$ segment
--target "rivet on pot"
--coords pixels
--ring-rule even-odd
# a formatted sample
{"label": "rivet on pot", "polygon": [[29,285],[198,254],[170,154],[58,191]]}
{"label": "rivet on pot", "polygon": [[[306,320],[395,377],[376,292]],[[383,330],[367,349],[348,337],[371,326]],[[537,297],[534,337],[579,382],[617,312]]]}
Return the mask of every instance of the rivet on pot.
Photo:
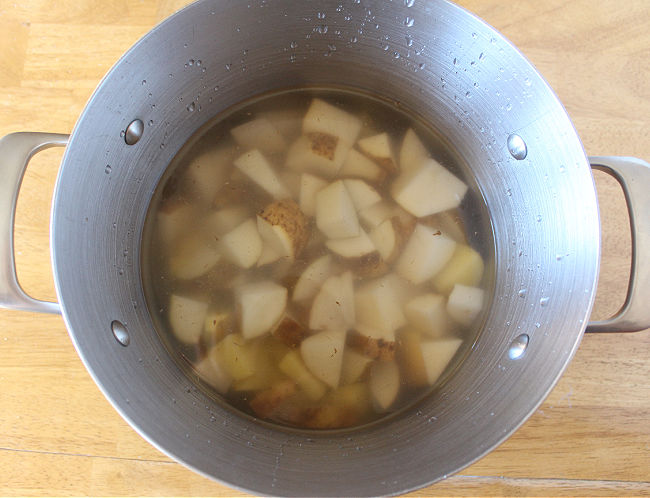
{"label": "rivet on pot", "polygon": [[139,119],[135,119],[128,125],[125,131],[124,139],[127,145],[133,145],[139,141],[142,136],[144,129],[144,123]]}
{"label": "rivet on pot", "polygon": [[111,328],[114,336],[118,343],[125,347],[129,345],[130,341],[129,333],[124,325],[120,321],[114,320],[111,324]]}
{"label": "rivet on pot", "polygon": [[510,153],[514,158],[518,160],[522,160],[526,158],[527,154],[527,146],[525,142],[522,137],[517,134],[512,134],[508,136],[507,142],[507,146]]}
{"label": "rivet on pot", "polygon": [[529,341],[529,336],[526,334],[521,334],[513,340],[508,350],[508,357],[512,360],[518,359],[522,357],[528,345]]}

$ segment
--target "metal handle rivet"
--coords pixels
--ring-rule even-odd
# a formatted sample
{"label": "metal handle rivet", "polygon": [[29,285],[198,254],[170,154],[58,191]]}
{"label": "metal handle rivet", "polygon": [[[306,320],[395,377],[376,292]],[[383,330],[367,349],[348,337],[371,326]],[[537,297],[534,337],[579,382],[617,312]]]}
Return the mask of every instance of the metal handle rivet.
{"label": "metal handle rivet", "polygon": [[111,328],[114,336],[118,343],[125,347],[129,345],[130,341],[130,337],[125,325],[119,321],[115,320],[111,324]]}
{"label": "metal handle rivet", "polygon": [[521,334],[513,340],[508,350],[508,357],[512,360],[518,359],[522,357],[529,343],[529,336],[526,334]]}
{"label": "metal handle rivet", "polygon": [[144,125],[143,121],[139,119],[135,119],[128,125],[125,131],[124,139],[127,145],[133,145],[139,141],[142,136],[144,129]]}

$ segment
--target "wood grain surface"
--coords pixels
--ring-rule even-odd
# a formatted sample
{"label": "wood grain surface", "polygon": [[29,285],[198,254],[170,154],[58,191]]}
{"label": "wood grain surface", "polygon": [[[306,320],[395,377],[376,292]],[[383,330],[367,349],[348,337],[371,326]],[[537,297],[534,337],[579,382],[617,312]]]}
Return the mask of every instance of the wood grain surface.
{"label": "wood grain surface", "polygon": [[[170,460],[138,436],[106,401],[85,370],[70,341],[61,317],[0,310],[0,495],[199,495],[232,496],[240,493],[199,476]],[[650,495],[650,330],[633,334],[586,335],[566,374],[537,412],[503,445],[458,475],[413,495]],[[650,2],[646,0],[463,0],[459,3],[501,31],[532,61],[562,99],[589,154],[633,155],[650,160]],[[69,132],[98,82],[124,51],[155,24],[186,4],[186,0],[22,0],[0,0],[0,135],[15,131]],[[17,265],[21,284],[36,297],[55,299],[48,250],[48,223],[52,190],[62,150],[49,150],[36,156],[28,169],[20,195],[15,228]],[[596,173],[603,228],[602,270],[593,317],[604,317],[616,311],[623,302],[630,263],[630,237],[623,197],[615,182],[604,174]]]}

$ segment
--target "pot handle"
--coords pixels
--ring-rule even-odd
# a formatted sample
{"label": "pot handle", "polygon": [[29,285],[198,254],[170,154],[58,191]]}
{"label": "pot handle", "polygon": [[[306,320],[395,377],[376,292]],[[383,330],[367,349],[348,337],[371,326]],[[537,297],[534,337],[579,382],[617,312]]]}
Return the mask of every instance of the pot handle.
{"label": "pot handle", "polygon": [[629,214],[632,246],[631,263],[631,270],[626,299],[621,309],[612,317],[606,320],[589,322],[586,332],[630,332],[642,330],[650,327],[650,164],[638,158],[596,156],[589,158],[592,168],[606,172],[616,179],[623,190]]}
{"label": "pot handle", "polygon": [[13,239],[16,205],[19,191],[26,168],[31,158],[39,151],[55,146],[65,146],[68,142],[68,135],[62,134],[27,132],[11,133],[0,139],[0,211],[0,307],[18,310],[51,313],[61,313],[58,303],[38,300],[31,297],[24,292],[17,279],[14,255],[14,243]]}

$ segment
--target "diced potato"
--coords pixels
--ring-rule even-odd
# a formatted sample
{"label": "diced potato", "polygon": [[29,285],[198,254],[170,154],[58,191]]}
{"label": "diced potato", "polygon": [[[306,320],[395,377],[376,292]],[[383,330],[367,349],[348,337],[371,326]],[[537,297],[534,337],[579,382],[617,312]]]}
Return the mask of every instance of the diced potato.
{"label": "diced potato", "polygon": [[298,347],[307,335],[307,329],[291,317],[285,315],[276,328],[273,330],[272,335],[279,341],[289,347],[293,348]]}
{"label": "diced potato", "polygon": [[355,332],[351,333],[348,338],[348,345],[356,351],[370,359],[384,361],[390,361],[394,359],[397,346],[394,333],[390,332],[380,331],[359,325]]}
{"label": "diced potato", "polygon": [[258,267],[273,263],[277,261],[283,257],[282,253],[277,252],[273,245],[267,241],[263,241],[263,245],[261,253],[259,258],[257,261],[257,265]]}
{"label": "diced potato", "polygon": [[405,315],[409,323],[418,330],[432,337],[441,337],[445,335],[449,328],[449,320],[446,308],[446,303],[445,298],[441,295],[431,293],[427,293],[416,297],[405,304],[404,309]]}
{"label": "diced potato", "polygon": [[418,169],[425,160],[431,158],[426,148],[417,135],[411,127],[406,133],[403,139],[400,151],[399,165],[402,172],[410,172]]}
{"label": "diced potato", "polygon": [[275,128],[280,132],[287,141],[291,141],[301,134],[302,120],[304,112],[299,109],[279,109],[262,112],[258,116],[265,118],[272,123]]}
{"label": "diced potato", "polygon": [[372,359],[350,348],[345,348],[343,352],[340,383],[343,385],[352,384],[358,381],[364,373],[369,365],[372,361]]}
{"label": "diced potato", "polygon": [[422,293],[422,289],[411,282],[395,273],[390,273],[382,278],[393,288],[398,303],[403,307],[407,302]]}
{"label": "diced potato", "polygon": [[171,328],[177,339],[186,344],[197,344],[202,332],[209,303],[176,294],[172,294],[169,301],[168,310],[168,317]]}
{"label": "diced potato", "polygon": [[329,429],[347,427],[360,423],[371,409],[371,399],[368,387],[366,383],[357,383],[342,386],[330,392],[314,412],[310,409],[307,413],[312,412],[304,423],[304,426],[313,429]]}
{"label": "diced potato", "polygon": [[395,206],[384,200],[363,209],[359,213],[359,217],[363,225],[367,228],[371,230],[379,225],[386,220],[394,216],[395,210]]}
{"label": "diced potato", "polygon": [[265,117],[259,117],[231,129],[231,133],[235,140],[239,145],[249,149],[258,149],[264,153],[274,154],[284,151],[287,145],[283,137],[276,127]]}
{"label": "diced potato", "polygon": [[287,168],[299,172],[311,172],[331,178],[337,176],[342,166],[350,148],[349,143],[341,140],[335,136],[323,134],[312,134],[307,136],[302,136],[295,141],[289,148],[286,159],[286,164]]}
{"label": "diced potato", "polygon": [[257,228],[257,224],[254,219],[248,219],[226,234],[221,237],[219,241],[219,248],[224,257],[234,264],[243,268],[249,268],[257,262],[262,252],[262,241]]}
{"label": "diced potato", "polygon": [[184,239],[179,240],[169,258],[169,266],[171,274],[178,279],[187,280],[197,278],[210,270],[218,263],[221,258],[220,252],[216,249],[215,244],[210,244],[206,238],[190,232]]}
{"label": "diced potato", "polygon": [[356,116],[340,109],[316,97],[312,102],[304,117],[302,130],[304,134],[315,133],[321,133],[331,135],[336,137],[351,144],[355,142],[361,129],[362,124],[360,119]]}
{"label": "diced potato", "polygon": [[390,280],[381,279],[377,279],[364,284],[355,294],[355,311],[357,319],[357,325],[367,327],[377,331],[381,331],[381,337],[394,335],[395,331],[406,323],[406,319],[398,302],[393,288],[390,284]]}
{"label": "diced potato", "polygon": [[265,245],[269,245],[274,252],[285,258],[292,260],[303,250],[309,238],[309,230],[307,217],[302,212],[295,201],[288,199],[280,201],[275,201],[264,208],[257,216],[257,229]]}
{"label": "diced potato", "polygon": [[287,298],[287,289],[271,281],[267,280],[243,285],[236,291],[237,305],[241,313],[241,332],[244,338],[249,339],[260,336],[271,331],[281,318],[285,310]]}
{"label": "diced potato", "polygon": [[284,185],[281,181],[271,165],[259,150],[255,149],[243,154],[234,161],[235,166],[255,183],[275,199],[283,199],[291,197],[289,190]]}
{"label": "diced potato", "polygon": [[255,349],[255,364],[253,374],[245,378],[234,381],[231,387],[232,391],[256,391],[269,388],[275,384],[282,381],[285,377],[280,371],[277,364],[272,361],[272,359],[262,347],[261,343],[255,343],[254,345],[246,346]]}
{"label": "diced potato", "polygon": [[279,369],[286,375],[295,381],[310,399],[314,400],[318,400],[324,396],[327,391],[327,385],[313,375],[306,366],[298,350],[292,350],[283,357],[279,364]]}
{"label": "diced potato", "polygon": [[302,173],[300,181],[300,188],[299,203],[301,211],[308,216],[315,216],[316,212],[316,196],[318,192],[328,185],[326,181],[320,178],[307,173]]}
{"label": "diced potato", "polygon": [[434,278],[432,282],[435,289],[444,294],[449,294],[452,290],[455,284],[461,284],[466,286],[475,287],[481,282],[484,269],[484,265],[483,260],[480,254],[469,246],[462,244],[458,244],[451,258],[445,266]]}
{"label": "diced potato", "polygon": [[483,307],[484,295],[483,289],[456,284],[449,296],[447,303],[447,311],[452,318],[461,325],[468,326],[475,320]]}
{"label": "diced potato", "polygon": [[370,239],[384,261],[392,261],[397,255],[398,250],[397,237],[393,224],[393,219],[387,219],[381,223],[371,231],[369,235]]}
{"label": "diced potato", "polygon": [[303,271],[295,285],[292,297],[293,301],[304,302],[314,297],[325,281],[331,274],[331,255],[325,255],[315,260]]}
{"label": "diced potato", "polygon": [[216,348],[212,348],[202,360],[192,366],[200,377],[219,392],[223,394],[227,392],[232,382],[232,378],[219,363],[218,356]]}
{"label": "diced potato", "polygon": [[357,236],[347,238],[333,239],[326,241],[326,247],[332,252],[344,258],[359,258],[376,251],[375,246],[364,230],[360,228]]}
{"label": "diced potato", "polygon": [[275,411],[283,402],[294,394],[296,390],[296,382],[286,379],[273,383],[265,390],[257,393],[250,402],[250,406],[257,416],[261,418],[271,418]]}
{"label": "diced potato", "polygon": [[350,149],[347,154],[344,162],[339,171],[339,176],[346,178],[359,178],[367,180],[373,183],[380,183],[386,178],[386,171],[370,159],[355,149]]}
{"label": "diced potato", "polygon": [[359,234],[359,223],[354,205],[346,188],[341,180],[332,183],[318,192],[316,199],[316,223],[318,228],[330,239],[354,237]]}
{"label": "diced potato", "polygon": [[194,215],[194,209],[187,205],[180,203],[168,203],[160,207],[156,216],[156,228],[159,239],[163,247],[168,247],[173,244],[176,240],[187,228],[188,224],[192,219]]}
{"label": "diced potato", "polygon": [[305,338],[300,345],[300,351],[304,362],[308,369],[319,379],[331,387],[336,388],[339,384],[346,334],[346,330],[325,330]]}
{"label": "diced potato", "polygon": [[437,381],[455,355],[462,342],[459,338],[452,337],[428,341],[422,341],[421,346],[422,356],[427,376],[428,383],[432,385]]}
{"label": "diced potato", "polygon": [[347,330],[355,324],[355,314],[354,291],[352,278],[352,274],[348,271],[339,276],[331,276],[324,282],[320,290],[314,299],[311,309],[309,323],[310,330]]}
{"label": "diced potato", "polygon": [[380,201],[381,197],[377,191],[362,180],[358,179],[345,179],[343,182],[348,192],[353,204],[357,211],[361,211],[363,209],[373,205]]}
{"label": "diced potato", "polygon": [[230,377],[235,381],[244,379],[254,374],[259,359],[258,350],[252,342],[248,342],[239,334],[229,334],[222,339],[215,347],[215,353],[219,364]]}
{"label": "diced potato", "polygon": [[451,258],[456,246],[454,241],[441,234],[440,230],[417,224],[405,248],[397,262],[396,270],[399,275],[417,285],[435,276]]}
{"label": "diced potato", "polygon": [[355,269],[355,276],[361,278],[376,278],[385,275],[389,270],[388,266],[377,250],[369,253],[358,258],[349,258],[344,260],[345,262],[349,262],[351,266]]}
{"label": "diced potato", "polygon": [[464,224],[457,212],[451,211],[444,211],[428,217],[422,218],[418,221],[429,226],[434,226],[442,231],[442,233],[455,241],[463,244],[467,244],[467,239]]}
{"label": "diced potato", "polygon": [[226,233],[232,230],[245,221],[250,216],[250,212],[244,205],[237,205],[224,208],[213,212],[206,216],[198,225],[205,227],[206,234],[216,240]]}
{"label": "diced potato", "polygon": [[400,376],[397,364],[393,361],[387,362],[377,362],[372,365],[370,371],[369,386],[372,397],[378,409],[385,412],[395,401],[399,392],[400,384]]}
{"label": "diced potato", "polygon": [[468,186],[433,159],[427,159],[421,164],[420,168],[404,173],[397,178],[391,187],[391,194],[397,203],[407,211],[417,217],[423,217],[457,207],[462,200],[467,190]]}
{"label": "diced potato", "polygon": [[187,184],[187,188],[194,198],[204,203],[208,203],[212,201],[225,182],[230,171],[230,167],[232,163],[232,151],[231,147],[226,146],[217,148],[209,148],[193,158],[191,162],[185,171],[184,179]]}
{"label": "diced potato", "polygon": [[392,151],[389,137],[387,133],[382,133],[361,139],[357,143],[360,150],[374,161],[390,174],[396,173],[398,170],[394,155]]}
{"label": "diced potato", "polygon": [[399,332],[398,362],[406,382],[415,387],[425,386],[428,385],[428,379],[421,348],[421,334],[411,329],[405,329]]}

